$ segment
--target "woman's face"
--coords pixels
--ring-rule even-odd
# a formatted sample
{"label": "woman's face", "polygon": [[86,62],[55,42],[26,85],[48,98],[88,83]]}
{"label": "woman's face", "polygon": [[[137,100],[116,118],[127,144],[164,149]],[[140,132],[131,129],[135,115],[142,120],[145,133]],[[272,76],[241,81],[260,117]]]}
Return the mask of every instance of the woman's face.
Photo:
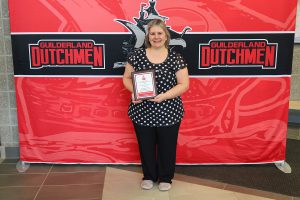
{"label": "woman's face", "polygon": [[158,26],[154,26],[150,28],[149,33],[149,41],[151,45],[151,47],[156,48],[160,48],[165,46],[165,42],[167,41],[167,36],[166,34],[162,28]]}

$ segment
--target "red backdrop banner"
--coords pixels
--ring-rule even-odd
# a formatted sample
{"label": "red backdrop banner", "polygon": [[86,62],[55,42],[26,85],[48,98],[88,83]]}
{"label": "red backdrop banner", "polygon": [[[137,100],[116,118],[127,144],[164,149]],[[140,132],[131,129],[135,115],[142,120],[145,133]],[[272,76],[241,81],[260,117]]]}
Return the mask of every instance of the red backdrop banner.
{"label": "red backdrop banner", "polygon": [[165,19],[171,33],[171,47],[183,54],[189,66],[190,78],[190,90],[183,95],[185,113],[180,130],[177,151],[177,164],[263,163],[285,160],[286,139],[290,81],[297,0],[264,1],[252,0],[225,0],[210,1],[174,0],[171,5],[168,1],[124,0],[120,1],[102,0],[80,1],[46,0],[39,1],[29,0],[20,1],[9,0],[9,5],[15,73],[15,81],[20,139],[20,155],[22,161],[31,162],[75,163],[140,163],[137,143],[131,122],[127,114],[130,97],[129,93],[122,84],[123,65],[127,56],[133,49],[142,47],[146,24],[153,18]]}

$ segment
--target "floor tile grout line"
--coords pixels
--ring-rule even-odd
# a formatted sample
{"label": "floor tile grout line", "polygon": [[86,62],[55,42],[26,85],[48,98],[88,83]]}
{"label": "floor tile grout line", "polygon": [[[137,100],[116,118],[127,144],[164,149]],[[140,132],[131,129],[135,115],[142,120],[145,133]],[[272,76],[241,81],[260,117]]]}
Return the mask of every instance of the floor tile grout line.
{"label": "floor tile grout line", "polygon": [[98,172],[96,173],[101,172],[105,172],[103,171],[76,171],[70,172],[72,171],[62,172],[52,172],[54,171],[50,172],[53,174],[58,173],[71,173],[69,174],[74,173],[87,173],[85,172],[89,173],[93,173]]}
{"label": "floor tile grout line", "polygon": [[[42,185],[44,186],[48,186],[46,187],[51,186],[79,186],[92,185],[90,186],[95,185],[103,185],[103,183],[93,183],[89,184],[72,184],[56,185]],[[15,185],[13,186],[0,186],[0,189],[7,188],[15,188],[19,187],[32,188],[30,187],[35,188],[39,186],[27,186],[19,185]]]}
{"label": "floor tile grout line", "polygon": [[20,186],[22,185],[18,186],[19,185],[15,186],[0,186],[0,189],[11,188],[17,188],[21,187],[28,188],[36,188],[39,186]]}
{"label": "floor tile grout line", "polygon": [[42,185],[44,186],[48,186],[46,187],[51,186],[81,186],[92,185],[90,186],[95,185],[103,185],[103,183],[93,183],[89,184],[70,184],[56,185]]}
{"label": "floor tile grout line", "polygon": [[13,172],[11,173],[7,173],[1,174],[0,172],[0,176],[5,175],[21,175],[19,174],[26,175],[35,175],[46,174],[49,172],[41,173],[23,173],[17,172]]}
{"label": "floor tile grout line", "polygon": [[[103,200],[104,191],[106,180],[107,179],[108,171],[110,167],[106,166],[104,169],[104,170],[103,185],[101,189],[102,190],[99,196],[101,197],[100,200]],[[107,188],[107,185],[106,186]]]}
{"label": "floor tile grout line", "polygon": [[36,199],[40,191],[46,180],[50,173],[52,168],[53,168],[53,165],[52,165],[47,174],[45,178],[39,188],[38,191],[37,191],[35,196],[33,200],[37,200]]}
{"label": "floor tile grout line", "polygon": [[107,167],[104,167],[104,171],[102,172],[104,172],[103,183],[102,188],[101,186],[99,193],[100,191],[99,197],[100,195],[100,200],[104,199],[103,198],[104,190],[107,177],[109,167],[105,166]]}
{"label": "floor tile grout line", "polygon": [[[83,171],[67,172],[53,172],[53,171],[49,173],[53,174],[57,174],[64,173],[68,174],[77,173],[103,173],[103,171]],[[0,172],[0,176],[3,175],[15,175],[20,173],[17,172],[5,173],[1,173],[1,170]],[[33,173],[21,173],[24,174],[29,174],[27,175],[34,174],[46,174],[49,172],[43,172],[45,173],[39,172],[35,172],[37,173],[31,172]]]}

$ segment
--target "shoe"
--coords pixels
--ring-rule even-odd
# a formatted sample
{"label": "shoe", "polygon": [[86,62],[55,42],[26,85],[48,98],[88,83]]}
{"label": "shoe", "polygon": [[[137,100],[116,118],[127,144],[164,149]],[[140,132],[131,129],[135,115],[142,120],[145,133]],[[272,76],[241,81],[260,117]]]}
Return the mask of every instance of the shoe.
{"label": "shoe", "polygon": [[153,188],[153,184],[154,184],[152,180],[143,180],[141,183],[141,188],[147,190],[149,190]]}
{"label": "shoe", "polygon": [[171,184],[169,183],[164,182],[160,182],[158,187],[160,191],[167,191],[171,189]]}

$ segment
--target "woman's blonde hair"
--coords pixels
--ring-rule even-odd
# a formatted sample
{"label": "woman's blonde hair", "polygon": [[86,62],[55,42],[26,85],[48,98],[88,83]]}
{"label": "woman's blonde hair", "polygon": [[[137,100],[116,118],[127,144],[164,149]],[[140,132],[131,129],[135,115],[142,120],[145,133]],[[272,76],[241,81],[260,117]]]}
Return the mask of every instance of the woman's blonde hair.
{"label": "woman's blonde hair", "polygon": [[149,39],[149,33],[150,29],[154,26],[158,26],[163,29],[163,30],[165,33],[167,37],[167,39],[165,43],[165,47],[168,48],[170,40],[171,37],[169,32],[164,21],[163,21],[159,19],[155,19],[151,21],[148,24],[147,33],[145,37],[145,46],[146,48],[151,47],[151,45]]}

